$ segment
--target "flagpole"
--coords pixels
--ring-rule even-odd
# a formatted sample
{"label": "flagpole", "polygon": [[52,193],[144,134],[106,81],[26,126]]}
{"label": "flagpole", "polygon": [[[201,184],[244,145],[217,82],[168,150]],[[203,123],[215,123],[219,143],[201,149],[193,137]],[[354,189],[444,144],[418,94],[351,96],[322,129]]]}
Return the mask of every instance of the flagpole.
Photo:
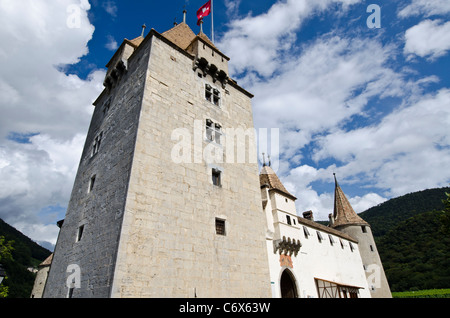
{"label": "flagpole", "polygon": [[213,45],[215,41],[214,40],[214,11],[213,0],[211,0],[211,19],[212,17],[211,22],[211,34]]}

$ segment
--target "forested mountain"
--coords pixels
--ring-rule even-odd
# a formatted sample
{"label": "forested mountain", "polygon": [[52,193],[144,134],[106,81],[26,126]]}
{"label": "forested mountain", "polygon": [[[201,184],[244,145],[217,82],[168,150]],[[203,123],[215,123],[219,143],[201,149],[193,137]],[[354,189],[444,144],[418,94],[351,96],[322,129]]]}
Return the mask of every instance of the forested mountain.
{"label": "forested mountain", "polygon": [[5,237],[6,242],[12,241],[11,247],[13,248],[11,260],[5,259],[1,261],[4,268],[7,274],[8,279],[4,280],[2,284],[9,287],[8,298],[26,298],[30,297],[32,288],[34,283],[35,275],[26,268],[31,267],[35,267],[35,268],[51,254],[51,252],[42,247],[20,232],[0,219],[0,237]]}
{"label": "forested mountain", "polygon": [[450,194],[450,188],[442,188],[426,190],[409,194],[387,201],[360,214],[361,217],[371,225],[386,274],[389,283],[392,291],[402,291],[441,288],[450,288],[450,240],[449,229],[444,227],[443,221],[445,216],[449,218],[450,211],[443,212],[444,208],[443,200],[447,199],[446,192]]}
{"label": "forested mountain", "polygon": [[359,214],[364,220],[370,224],[375,238],[381,237],[386,234],[401,222],[409,218],[424,212],[435,211],[442,210],[444,206],[442,202],[445,198],[445,193],[450,191],[449,187],[442,188],[430,189],[412,193],[389,200],[377,206],[371,208]]}
{"label": "forested mountain", "polygon": [[[450,228],[444,226],[444,218],[450,219],[450,202],[445,210],[443,201],[447,198],[445,192],[450,193],[450,187],[437,189],[431,189],[409,194],[387,201],[360,214],[361,217],[371,225],[387,277],[392,291],[401,291],[440,288],[450,288]],[[14,298],[22,297],[26,298],[30,296],[35,275],[28,271],[28,267],[35,267],[49,256],[51,252],[40,246],[24,235],[0,219],[0,236],[4,236],[7,241],[13,241],[13,261],[2,261],[8,275],[8,280],[3,282],[9,286],[9,297]]]}
{"label": "forested mountain", "polygon": [[442,228],[441,213],[434,211],[422,213],[401,222],[388,233],[378,240],[377,245],[389,283],[391,287],[392,291],[401,291],[431,289],[450,288],[450,236],[445,234]]}

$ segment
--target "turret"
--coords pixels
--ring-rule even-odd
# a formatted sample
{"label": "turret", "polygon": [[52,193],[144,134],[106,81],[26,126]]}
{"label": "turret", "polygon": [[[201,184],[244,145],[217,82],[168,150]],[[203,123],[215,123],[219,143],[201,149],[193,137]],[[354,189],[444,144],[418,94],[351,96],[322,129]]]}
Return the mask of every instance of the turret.
{"label": "turret", "polygon": [[334,173],[335,181],[335,192],[334,211],[330,218],[330,226],[340,231],[345,233],[358,240],[358,246],[364,266],[369,287],[373,298],[390,298],[392,297],[382,264],[369,223],[365,221],[355,212],[338,183]]}

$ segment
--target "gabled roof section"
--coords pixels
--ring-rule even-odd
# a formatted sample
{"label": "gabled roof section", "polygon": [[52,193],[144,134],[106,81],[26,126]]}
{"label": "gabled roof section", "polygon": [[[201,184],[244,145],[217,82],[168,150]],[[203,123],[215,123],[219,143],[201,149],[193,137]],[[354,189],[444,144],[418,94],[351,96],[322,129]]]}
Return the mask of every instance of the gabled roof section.
{"label": "gabled roof section", "polygon": [[196,41],[201,41],[210,47],[216,52],[222,56],[228,61],[230,60],[230,58],[220,51],[208,37],[207,35],[202,32],[200,32],[192,41],[190,45],[189,46],[193,45],[195,42]]}
{"label": "gabled roof section", "polygon": [[132,40],[125,39],[125,41],[126,41],[130,44],[136,48],[139,47],[140,44],[144,41],[144,37],[142,36],[140,36]]}
{"label": "gabled roof section", "polygon": [[53,258],[53,252],[47,259],[42,262],[39,266],[42,267],[50,266],[52,262]]}
{"label": "gabled roof section", "polygon": [[219,51],[219,50],[208,37],[207,35],[202,32],[201,32],[196,36],[201,39],[205,42],[210,46],[216,50]]}
{"label": "gabled roof section", "polygon": [[334,222],[332,226],[335,228],[340,226],[349,225],[368,225],[368,223],[361,218],[357,214],[352,207],[345,195],[343,191],[339,185],[335,175],[335,191],[334,212],[333,216],[334,218]]}
{"label": "gabled roof section", "polygon": [[274,171],[270,166],[264,165],[261,171],[260,176],[260,185],[263,186],[268,186],[270,191],[271,190],[275,190],[282,193],[287,196],[294,200],[298,199],[290,193],[289,192],[284,186]]}
{"label": "gabled roof section", "polygon": [[171,29],[161,34],[164,36],[164,37],[179,47],[184,50],[186,50],[192,42],[196,37],[196,36],[189,26],[185,23],[184,22],[179,24]]}

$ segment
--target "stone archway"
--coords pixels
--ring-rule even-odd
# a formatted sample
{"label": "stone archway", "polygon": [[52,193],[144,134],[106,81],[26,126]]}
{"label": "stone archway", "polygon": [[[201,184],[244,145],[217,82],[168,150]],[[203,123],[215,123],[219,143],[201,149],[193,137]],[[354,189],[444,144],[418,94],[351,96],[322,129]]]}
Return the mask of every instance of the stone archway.
{"label": "stone archway", "polygon": [[298,298],[297,288],[296,286],[295,279],[292,273],[287,269],[285,269],[282,274],[281,276],[280,283],[281,294],[281,298]]}

